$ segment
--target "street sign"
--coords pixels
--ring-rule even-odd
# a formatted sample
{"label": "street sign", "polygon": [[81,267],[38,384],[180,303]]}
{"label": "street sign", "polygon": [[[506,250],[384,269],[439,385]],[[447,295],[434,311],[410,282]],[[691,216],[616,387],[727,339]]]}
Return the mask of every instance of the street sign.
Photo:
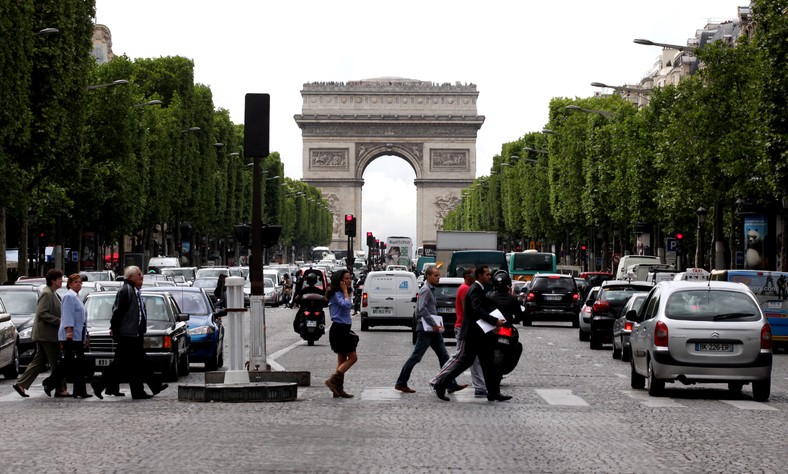
{"label": "street sign", "polygon": [[741,268],[744,264],[744,252],[742,251],[737,251],[735,255],[735,259],[737,267]]}
{"label": "street sign", "polygon": [[73,263],[77,263],[79,260],[79,252],[77,251],[72,251],[71,254],[71,260]]}
{"label": "street sign", "polygon": [[670,237],[669,236],[666,240],[666,250],[669,252],[674,252],[676,251],[678,246],[678,242],[676,238]]}

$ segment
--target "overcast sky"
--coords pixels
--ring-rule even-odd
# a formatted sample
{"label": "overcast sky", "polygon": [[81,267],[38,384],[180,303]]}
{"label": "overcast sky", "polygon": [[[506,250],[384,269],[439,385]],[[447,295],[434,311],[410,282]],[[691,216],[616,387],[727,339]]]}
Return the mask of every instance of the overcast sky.
{"label": "overcast sky", "polygon": [[[279,151],[289,178],[302,178],[302,144],[300,131],[292,116],[301,113],[301,85],[311,82],[356,80],[388,76],[401,77],[441,83],[458,82],[477,84],[478,114],[487,117],[477,137],[477,176],[489,174],[493,156],[499,153],[502,144],[541,129],[547,120],[548,104],[552,97],[587,97],[593,95],[592,81],[614,84],[636,83],[650,70],[660,54],[660,48],[635,45],[632,40],[639,37],[670,44],[683,44],[710,20],[736,19],[737,6],[749,4],[744,0],[663,0],[658,2],[634,0],[470,1],[414,1],[380,2],[367,0],[335,1],[180,0],[96,0],[97,23],[106,25],[112,33],[114,53],[136,59],[179,55],[195,61],[195,81],[210,86],[216,107],[228,109],[234,123],[243,123],[245,93],[269,93],[271,97],[271,151]],[[414,170],[397,157],[380,157],[366,169],[364,176],[362,236],[371,231],[377,236],[416,235]]]}

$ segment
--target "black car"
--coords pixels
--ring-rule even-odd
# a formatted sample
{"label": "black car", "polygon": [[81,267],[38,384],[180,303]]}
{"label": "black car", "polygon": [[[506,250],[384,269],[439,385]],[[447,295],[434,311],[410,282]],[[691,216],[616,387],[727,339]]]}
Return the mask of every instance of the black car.
{"label": "black car", "polygon": [[529,326],[535,321],[570,321],[573,327],[578,327],[578,315],[580,308],[580,296],[573,276],[561,274],[536,274],[531,281],[526,299],[524,325]]}
{"label": "black car", "polygon": [[[436,310],[438,314],[443,320],[444,329],[443,338],[456,338],[454,328],[456,320],[456,308],[455,304],[457,291],[464,281],[464,278],[454,277],[442,277],[437,285],[435,285],[434,295],[436,299]],[[414,313],[413,331],[412,342],[416,344],[416,314]]]}
{"label": "black car", "polygon": [[[149,366],[153,372],[162,373],[167,381],[177,381],[178,377],[189,373],[189,354],[190,338],[187,325],[189,315],[180,313],[177,303],[169,293],[154,293],[143,290],[141,294],[147,313],[147,331],[144,337],[144,346]],[[87,315],[87,327],[90,340],[89,350],[85,352],[86,373],[90,374],[105,369],[113,361],[116,344],[109,330],[112,308],[117,293],[113,291],[91,293],[85,300]]]}
{"label": "black car", "polygon": [[590,327],[590,349],[601,349],[604,343],[612,343],[613,329],[614,322],[620,315],[622,309],[633,294],[637,292],[648,292],[654,287],[650,284],[645,282],[617,280],[603,281],[595,300],[586,302],[591,306]]}
{"label": "black car", "polygon": [[31,336],[33,323],[36,312],[37,301],[41,290],[41,285],[6,285],[0,286],[0,299],[10,314],[18,335],[17,347],[19,358],[20,371],[23,372],[32,360],[36,351],[36,345]]}

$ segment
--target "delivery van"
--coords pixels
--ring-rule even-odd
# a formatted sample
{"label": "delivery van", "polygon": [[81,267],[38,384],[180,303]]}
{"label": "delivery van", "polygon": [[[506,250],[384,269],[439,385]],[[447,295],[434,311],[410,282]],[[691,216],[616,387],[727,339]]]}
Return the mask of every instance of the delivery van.
{"label": "delivery van", "polygon": [[406,271],[374,271],[367,274],[364,285],[361,304],[361,330],[366,331],[373,326],[397,326],[412,327],[415,308],[415,299],[418,287],[414,273]]}

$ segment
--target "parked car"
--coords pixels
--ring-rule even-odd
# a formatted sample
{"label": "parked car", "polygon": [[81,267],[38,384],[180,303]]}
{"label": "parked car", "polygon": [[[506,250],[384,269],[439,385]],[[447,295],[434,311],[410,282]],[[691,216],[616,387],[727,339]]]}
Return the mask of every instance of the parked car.
{"label": "parked car", "polygon": [[[154,292],[143,290],[141,294],[147,313],[147,331],[144,337],[144,345],[149,365],[154,372],[160,373],[169,381],[177,381],[179,376],[188,374],[190,361],[189,352],[190,338],[187,325],[189,315],[181,312],[171,294]],[[87,316],[87,328],[90,339],[90,347],[85,353],[86,372],[90,374],[108,367],[114,358],[116,344],[110,333],[110,322],[116,291],[91,293],[85,300]]]}
{"label": "parked car", "polygon": [[19,369],[22,373],[32,360],[36,351],[36,345],[31,336],[33,323],[36,312],[37,302],[42,286],[20,285],[0,285],[0,299],[6,309],[10,314],[17,333],[17,350],[19,358]]}
{"label": "parked car", "polygon": [[626,319],[626,315],[630,310],[638,311],[649,292],[637,292],[632,294],[621,311],[619,316],[614,322],[612,332],[613,349],[612,356],[615,359],[622,359],[625,363],[629,361],[631,357],[630,336],[633,325],[633,322]]}
{"label": "parked car", "polygon": [[622,309],[632,294],[636,292],[648,292],[653,286],[645,282],[637,281],[610,280],[602,283],[596,298],[592,303],[590,323],[590,333],[589,340],[591,349],[601,349],[604,343],[612,343],[612,330],[614,321],[620,316]]}
{"label": "parked car", "polygon": [[650,293],[638,311],[629,311],[626,317],[635,323],[630,338],[632,352],[631,367],[631,387],[642,390],[648,383],[648,393],[656,397],[663,392],[666,383],[680,382],[684,384],[707,383],[727,383],[729,391],[740,392],[745,384],[752,384],[753,400],[768,401],[770,394],[772,363],[772,339],[771,328],[752,292],[743,284],[713,281],[705,282],[672,281],[658,283]]}
{"label": "parked car", "polygon": [[0,300],[0,371],[6,379],[15,379],[19,373],[19,354],[17,344],[17,332],[12,320],[12,316],[6,309]]}
{"label": "parked car", "polygon": [[595,285],[588,293],[587,298],[584,302],[580,310],[578,317],[578,323],[579,341],[589,341],[591,332],[590,324],[591,318],[591,310],[593,303],[596,300],[600,287]]}
{"label": "parked car", "polygon": [[[433,293],[436,299],[436,307],[437,315],[442,317],[444,328],[443,338],[455,338],[454,326],[456,321],[456,297],[457,291],[464,281],[464,278],[452,277],[441,277],[439,281],[436,285]],[[413,321],[413,332],[412,341],[414,345],[417,339],[416,332],[416,315],[414,310]]]}
{"label": "parked car", "polygon": [[412,328],[416,294],[417,290],[415,273],[404,271],[374,271],[367,275],[362,296],[361,309],[361,330],[366,331],[373,326],[403,326]]}
{"label": "parked car", "polygon": [[227,315],[227,310],[216,308],[203,288],[186,287],[168,288],[163,287],[150,289],[151,292],[162,292],[169,293],[175,300],[181,312],[190,315],[187,324],[190,337],[189,356],[191,363],[205,363],[205,371],[214,371],[224,365],[223,353],[224,329],[221,318]]}
{"label": "parked car", "polygon": [[562,321],[570,321],[573,327],[578,327],[577,315],[580,309],[579,293],[573,276],[569,275],[548,273],[542,274],[537,273],[531,281],[525,305],[526,313],[524,324],[530,326],[534,320],[557,322]]}

